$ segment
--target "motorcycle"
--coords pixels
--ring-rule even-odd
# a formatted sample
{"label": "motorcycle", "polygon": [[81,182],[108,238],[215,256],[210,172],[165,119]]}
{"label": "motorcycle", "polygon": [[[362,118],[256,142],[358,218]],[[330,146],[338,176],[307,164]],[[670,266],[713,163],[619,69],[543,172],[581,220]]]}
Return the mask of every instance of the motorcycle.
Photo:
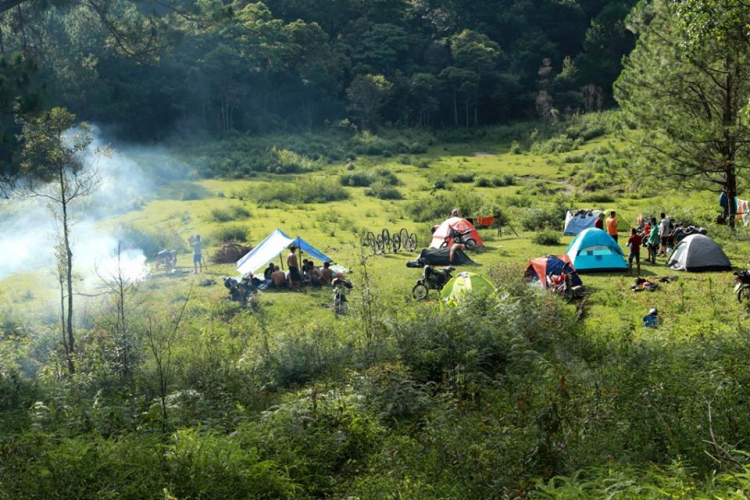
{"label": "motorcycle", "polygon": [[743,298],[747,297],[748,293],[750,293],[750,271],[744,270],[746,271],[740,271],[733,273],[736,277],[737,284],[735,285],[734,292],[736,294],[738,302],[742,302]]}
{"label": "motorcycle", "polygon": [[427,298],[430,290],[435,290],[440,291],[452,277],[452,272],[456,269],[452,267],[446,267],[442,269],[436,270],[427,264],[423,270],[422,276],[417,281],[412,290],[412,296],[417,300],[423,300]]}
{"label": "motorcycle", "polygon": [[469,250],[475,250],[477,246],[477,243],[475,239],[470,237],[472,230],[461,232],[455,229],[451,228],[448,236],[443,242],[439,248],[445,248],[449,245],[449,241],[453,244],[460,244],[465,246]]}
{"label": "motorcycle", "polygon": [[577,298],[583,297],[583,286],[577,286],[572,284],[572,275],[568,273],[562,273],[559,275],[553,275],[549,277],[549,288],[551,292],[559,295],[568,303]]}
{"label": "motorcycle", "polygon": [[224,285],[229,291],[231,301],[240,303],[243,308],[248,306],[248,297],[257,290],[252,281],[249,277],[244,277],[238,281],[237,279],[229,277],[224,277],[223,279]]}

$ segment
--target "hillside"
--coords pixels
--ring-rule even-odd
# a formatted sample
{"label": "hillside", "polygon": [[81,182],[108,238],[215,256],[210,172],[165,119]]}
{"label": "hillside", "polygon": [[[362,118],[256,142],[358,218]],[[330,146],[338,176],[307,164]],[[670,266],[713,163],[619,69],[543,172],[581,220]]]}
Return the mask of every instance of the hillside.
{"label": "hillside", "polygon": [[[8,498],[308,498],[596,498],[613,486],[628,498],[681,497],[696,489],[717,497],[745,487],[743,476],[703,481],[717,465],[709,456],[746,437],[744,387],[750,375],[741,361],[748,353],[743,331],[748,309],[735,301],[732,273],[677,273],[659,265],[643,265],[644,276],[679,275],[655,292],[632,293],[633,278],[611,273],[582,276],[589,293],[582,320],[575,320],[576,306],[525,285],[521,276],[529,258],[564,252],[572,237],[561,237],[564,208],[617,209],[621,240],[638,215],[665,212],[706,227],[737,267],[745,266],[750,245],[744,226],[734,234],[715,224],[716,196],[707,192],[678,192],[626,173],[635,166],[627,145],[609,132],[610,115],[590,116],[547,129],[531,124],[483,129],[481,133],[451,137],[421,133],[270,138],[294,173],[268,173],[254,157],[240,158],[253,139],[197,144],[166,154],[177,163],[195,161],[195,177],[163,182],[151,199],[120,215],[97,222],[102,232],[127,227],[126,241],[182,246],[174,276],[153,271],[127,298],[127,334],[116,335],[111,296],[80,298],[81,341],[76,375],[64,377],[64,364],[56,352],[55,286],[44,269],[0,280],[3,325],[0,463],[0,494]],[[191,276],[186,235],[203,234],[211,255],[227,232],[256,244],[276,227],[305,239],[351,270],[350,314],[335,318],[331,289],[260,293],[247,310],[229,301],[220,277],[235,274],[234,265],[212,265],[203,275]],[[468,301],[456,309],[413,300],[409,292],[422,271],[404,266],[414,253],[375,255],[360,242],[367,231],[408,229],[424,247],[432,225],[441,222],[455,206],[465,215],[503,214],[511,224],[479,232],[487,244],[471,270],[492,278],[499,291],[496,298]],[[249,170],[237,179],[208,177],[210,165],[223,162],[217,151],[235,155]],[[653,306],[660,310],[659,329],[643,329],[640,318]],[[560,236],[557,243],[544,245],[534,242],[540,233]],[[359,140],[381,154],[352,153]],[[132,352],[125,370],[120,353],[125,346]],[[217,286],[198,286],[209,277]]]}

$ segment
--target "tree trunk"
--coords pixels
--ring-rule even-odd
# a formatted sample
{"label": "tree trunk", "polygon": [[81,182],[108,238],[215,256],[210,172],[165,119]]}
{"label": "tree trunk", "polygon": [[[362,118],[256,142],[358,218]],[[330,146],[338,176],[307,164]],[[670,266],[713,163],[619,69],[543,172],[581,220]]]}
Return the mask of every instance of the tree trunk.
{"label": "tree trunk", "polygon": [[465,117],[466,127],[468,128],[470,125],[470,116],[469,111],[470,103],[470,99],[467,98],[465,101]]}
{"label": "tree trunk", "polygon": [[728,54],[724,60],[725,80],[724,84],[723,127],[723,156],[724,179],[728,202],[728,224],[730,229],[734,230],[736,219],[736,208],[735,201],[737,193],[736,158],[736,139],[731,130],[735,127],[737,119],[737,112],[734,100],[735,85],[739,83],[734,77],[740,73],[737,62],[732,60]]}
{"label": "tree trunk", "polygon": [[455,89],[453,94],[454,114],[454,118],[455,126],[458,126],[458,120],[457,101],[457,97]]}
{"label": "tree trunk", "polygon": [[737,193],[737,182],[734,162],[732,161],[727,164],[725,172],[725,188],[727,193],[728,203],[728,224],[731,229],[735,229],[736,215],[736,209],[735,200]]}
{"label": "tree trunk", "polygon": [[[58,169],[61,195],[60,199],[62,212],[62,222],[64,249],[65,254],[64,259],[64,269],[67,291],[67,315],[66,319],[67,323],[68,348],[69,352],[68,359],[68,367],[71,374],[75,373],[75,368],[72,356],[75,352],[75,346],[73,314],[73,255],[70,243],[70,232],[68,216],[68,208],[67,189],[63,165],[59,165]],[[62,142],[62,138],[58,139]]]}

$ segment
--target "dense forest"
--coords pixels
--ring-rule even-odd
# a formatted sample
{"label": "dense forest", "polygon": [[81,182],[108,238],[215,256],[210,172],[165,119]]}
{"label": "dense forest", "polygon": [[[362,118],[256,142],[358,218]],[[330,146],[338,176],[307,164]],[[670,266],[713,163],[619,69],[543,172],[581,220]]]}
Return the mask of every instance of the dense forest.
{"label": "dense forest", "polygon": [[[82,2],[4,1],[0,15],[0,52],[2,58],[4,114],[23,112],[37,104],[64,106],[82,119],[115,127],[124,138],[152,141],[176,132],[184,134],[305,130],[338,125],[374,129],[381,125],[404,127],[474,126],[536,116],[546,119],[612,106],[612,84],[621,70],[621,57],[632,49],[635,40],[623,22],[635,0],[509,0],[505,1],[357,0],[269,0],[264,3],[181,0],[136,2],[95,0]],[[24,105],[17,109],[9,105],[8,98],[21,92]]]}

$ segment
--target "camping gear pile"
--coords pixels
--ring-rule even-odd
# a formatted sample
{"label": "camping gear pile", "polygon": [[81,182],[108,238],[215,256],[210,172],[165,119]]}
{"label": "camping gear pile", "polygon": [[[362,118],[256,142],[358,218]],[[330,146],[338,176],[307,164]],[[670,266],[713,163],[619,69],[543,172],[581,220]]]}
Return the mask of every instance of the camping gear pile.
{"label": "camping gear pile", "polygon": [[455,217],[451,217],[438,226],[433,228],[433,237],[429,248],[450,248],[454,243],[463,245],[470,250],[484,246],[484,243],[474,225],[466,219]]}
{"label": "camping gear pile", "polygon": [[631,290],[635,292],[639,292],[648,291],[653,292],[658,289],[658,284],[645,278],[638,277],[640,278],[636,278],[633,286],[631,286]]}
{"label": "camping gear pile", "polygon": [[417,236],[413,233],[409,233],[407,229],[403,228],[396,232],[391,234],[388,229],[384,229],[377,235],[372,232],[365,233],[362,238],[362,246],[371,248],[373,255],[380,255],[391,252],[396,253],[402,249],[406,251],[413,252],[417,246]]}
{"label": "camping gear pile", "polygon": [[245,246],[235,242],[223,242],[221,248],[211,256],[211,261],[216,264],[224,264],[237,262],[239,260],[253,249],[249,246]]}

